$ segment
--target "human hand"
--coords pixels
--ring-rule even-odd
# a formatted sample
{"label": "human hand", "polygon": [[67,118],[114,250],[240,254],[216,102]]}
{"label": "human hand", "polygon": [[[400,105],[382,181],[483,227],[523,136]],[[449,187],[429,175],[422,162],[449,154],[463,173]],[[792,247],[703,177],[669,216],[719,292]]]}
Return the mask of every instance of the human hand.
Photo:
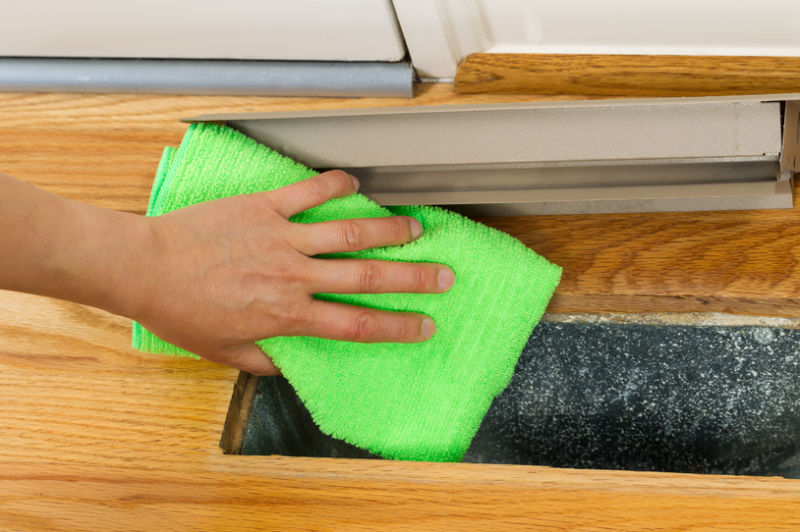
{"label": "human hand", "polygon": [[274,336],[310,336],[364,342],[423,342],[436,332],[431,318],[420,314],[388,312],[313,299],[314,293],[390,293],[405,292],[434,293],[447,291],[455,281],[452,270],[442,265],[351,259],[318,259],[316,255],[403,244],[418,238],[423,226],[411,217],[395,217],[302,224],[288,222],[289,217],[332,199],[353,194],[359,186],[356,179],[342,171],[331,171],[277,190],[229,198],[198,204],[158,217],[144,219],[148,226],[140,283],[127,295],[135,299],[130,316],[161,338],[202,357],[262,376],[280,373],[268,357],[252,342]]}

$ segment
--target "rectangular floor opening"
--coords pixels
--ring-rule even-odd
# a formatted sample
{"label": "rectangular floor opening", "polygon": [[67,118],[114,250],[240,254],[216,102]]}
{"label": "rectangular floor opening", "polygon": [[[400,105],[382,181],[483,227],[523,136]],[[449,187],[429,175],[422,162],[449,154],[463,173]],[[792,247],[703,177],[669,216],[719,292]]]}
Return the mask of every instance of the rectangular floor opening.
{"label": "rectangular floor opening", "polygon": [[[536,465],[577,468],[800,477],[800,330],[759,326],[709,326],[544,322],[537,327],[524,349],[510,385],[492,404],[465,457],[464,462]],[[289,383],[282,377],[253,377],[243,373],[236,384],[221,444],[225,452],[235,454],[359,458],[379,458],[369,452],[321,433]]]}

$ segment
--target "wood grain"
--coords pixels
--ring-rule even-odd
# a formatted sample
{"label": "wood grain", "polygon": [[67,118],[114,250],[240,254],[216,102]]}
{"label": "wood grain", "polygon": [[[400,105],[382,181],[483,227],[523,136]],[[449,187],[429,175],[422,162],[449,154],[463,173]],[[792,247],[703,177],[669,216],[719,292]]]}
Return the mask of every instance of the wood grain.
{"label": "wood grain", "polygon": [[500,54],[476,53],[468,56],[459,64],[455,80],[456,92],[463,94],[487,93],[502,94],[582,94],[635,97],[656,96],[694,96],[740,94],[769,94],[800,92],[800,58],[792,57],[649,55],[535,54]]}
{"label": "wood grain", "polygon": [[[512,234],[565,269],[563,281],[549,309],[553,312],[726,312],[741,314],[800,317],[800,271],[795,266],[800,256],[798,224],[800,211],[794,210],[703,213],[547,216],[537,217],[486,218],[482,221]],[[579,96],[537,97],[525,96],[455,95],[451,87],[443,84],[419,86],[416,99],[356,99],[252,98],[133,95],[0,94],[0,170],[61,195],[115,209],[143,213],[161,150],[166,145],[178,146],[186,127],[178,119],[205,113],[305,109],[525,101],[544,99],[575,99]]]}
{"label": "wood grain", "polygon": [[[493,97],[481,95],[457,98],[449,85],[419,85],[415,98],[277,98],[152,95],[0,93],[0,170],[63,196],[93,203],[101,206],[140,213],[146,209],[148,194],[161,152],[166,145],[178,146],[187,126],[179,119],[202,114],[313,109],[358,108],[441,104],[527,101],[531,98],[517,96]],[[550,100],[581,99],[573,95],[544,98]]]}
{"label": "wood grain", "polygon": [[240,372],[234,385],[231,399],[221,437],[220,447],[226,454],[240,454],[245,436],[248,427],[259,378],[246,372]]}
{"label": "wood grain", "polygon": [[235,372],[206,362],[140,354],[129,350],[126,320],[76,305],[28,295],[3,293],[0,332],[0,419],[3,425],[4,449],[0,459],[0,530],[167,529],[171,530],[354,529],[480,529],[579,528],[594,530],[781,528],[788,530],[800,526],[800,489],[797,482],[779,479],[677,475],[649,473],[561,470],[540,467],[411,463],[222,455],[217,446]]}
{"label": "wood grain", "polygon": [[551,312],[575,313],[586,312],[720,312],[736,314],[794,317],[800,316],[800,204],[795,196],[795,208],[790,210],[707,212],[486,218],[481,221],[515,236],[546,257],[564,267],[562,282],[549,308]]}
{"label": "wood grain", "polygon": [[[543,467],[389,462],[224,455],[218,446],[237,372],[208,362],[142,354],[131,350],[129,321],[75,304],[10,292],[0,292],[0,498],[0,530],[98,530],[487,529],[677,530],[753,528],[795,530],[800,526],[800,483],[779,479],[549,469]],[[798,280],[793,267],[798,253],[796,211],[675,215],[573,216],[490,220],[493,225],[515,233],[567,268],[556,309],[709,308],[703,298],[738,311],[799,309],[792,295]],[[421,87],[417,100],[345,100],[105,95],[0,95],[0,169],[70,198],[142,213],[162,146],[179,142],[185,128],[178,117],[211,112],[515,100],[521,97],[457,97],[448,86]]]}

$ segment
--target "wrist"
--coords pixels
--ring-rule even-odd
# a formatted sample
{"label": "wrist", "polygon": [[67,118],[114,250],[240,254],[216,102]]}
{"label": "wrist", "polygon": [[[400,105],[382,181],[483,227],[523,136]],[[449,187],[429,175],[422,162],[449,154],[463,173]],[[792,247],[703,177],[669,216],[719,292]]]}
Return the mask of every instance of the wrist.
{"label": "wrist", "polygon": [[96,296],[100,299],[93,305],[108,311],[140,322],[154,298],[153,289],[157,286],[153,279],[154,250],[157,248],[151,221],[143,216],[115,211],[107,211],[113,215],[114,220],[107,226],[103,240],[108,251],[103,258],[99,275],[105,276],[101,293]]}
{"label": "wrist", "polygon": [[63,255],[66,286],[72,287],[72,292],[63,298],[99,308],[115,314],[133,319],[137,319],[146,300],[150,267],[149,263],[150,235],[148,220],[142,216],[78,203],[71,201],[69,207],[74,211],[71,217],[76,223],[75,233],[77,242],[73,252],[65,251]]}

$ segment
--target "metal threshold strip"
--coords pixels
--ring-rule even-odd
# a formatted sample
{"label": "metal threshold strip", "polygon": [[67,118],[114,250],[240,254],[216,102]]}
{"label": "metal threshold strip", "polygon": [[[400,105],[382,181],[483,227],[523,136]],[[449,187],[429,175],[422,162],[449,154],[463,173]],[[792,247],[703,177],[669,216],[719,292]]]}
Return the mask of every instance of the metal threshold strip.
{"label": "metal threshold strip", "polygon": [[58,58],[25,57],[0,57],[0,92],[102,92],[260,96],[413,97],[414,70],[407,62],[284,61],[242,60]]}
{"label": "metal threshold strip", "polygon": [[343,168],[360,177],[361,191],[383,205],[429,204],[446,206],[471,215],[512,215],[792,208],[792,175],[797,172],[800,149],[800,95],[777,96],[594,101],[590,102],[543,102],[532,104],[422,107],[310,112],[202,116],[189,121],[222,121],[286,155],[317,169]]}

